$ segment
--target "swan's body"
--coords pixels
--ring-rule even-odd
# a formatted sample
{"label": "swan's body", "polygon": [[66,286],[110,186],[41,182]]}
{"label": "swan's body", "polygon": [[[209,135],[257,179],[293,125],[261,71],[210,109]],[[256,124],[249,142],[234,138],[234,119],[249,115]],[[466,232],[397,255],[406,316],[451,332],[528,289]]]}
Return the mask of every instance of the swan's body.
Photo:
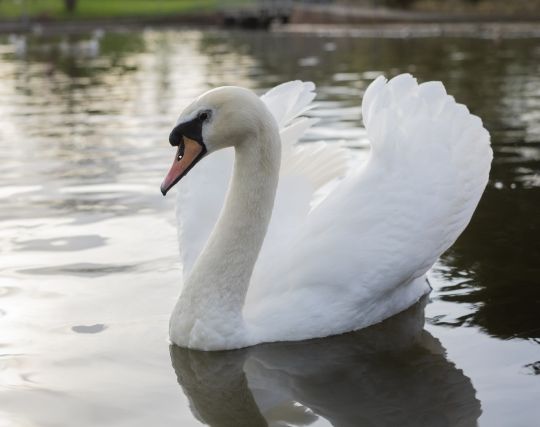
{"label": "swan's body", "polygon": [[[194,102],[179,118],[180,137],[190,134],[193,123],[198,126],[194,142],[186,138],[186,151],[193,147],[195,160],[176,161],[178,180],[206,153],[233,146],[235,154],[225,149],[201,162],[181,183],[178,204],[179,231],[185,281],[181,295],[170,319],[170,339],[179,346],[208,350],[233,349],[270,341],[298,340],[341,333],[375,324],[411,306],[430,289],[423,277],[439,256],[449,248],[467,225],[487,183],[492,154],[488,135],[480,120],[446,94],[442,84],[433,82],[420,85],[409,75],[401,75],[388,83],[381,77],[371,84],[363,98],[362,113],[372,148],[368,161],[347,171],[346,154],[338,148],[323,144],[293,146],[312,121],[300,117],[314,97],[312,83],[288,82],[259,98],[246,89],[227,87],[210,91]],[[338,182],[329,195],[312,207],[319,188],[332,182]],[[164,193],[177,182],[169,175]]]}

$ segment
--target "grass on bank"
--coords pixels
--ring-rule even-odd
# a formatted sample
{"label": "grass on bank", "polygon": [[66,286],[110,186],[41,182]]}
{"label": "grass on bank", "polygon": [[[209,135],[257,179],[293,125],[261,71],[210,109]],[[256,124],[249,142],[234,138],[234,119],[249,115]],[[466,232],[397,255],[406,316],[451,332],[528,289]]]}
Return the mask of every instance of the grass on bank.
{"label": "grass on bank", "polygon": [[25,18],[36,19],[57,19],[61,20],[72,19],[100,19],[126,17],[161,17],[196,12],[207,12],[216,11],[228,7],[233,7],[244,4],[249,3],[249,0],[229,0],[225,1],[211,0],[77,0],[75,11],[71,14],[66,12],[64,0],[0,0],[0,20],[13,20]]}

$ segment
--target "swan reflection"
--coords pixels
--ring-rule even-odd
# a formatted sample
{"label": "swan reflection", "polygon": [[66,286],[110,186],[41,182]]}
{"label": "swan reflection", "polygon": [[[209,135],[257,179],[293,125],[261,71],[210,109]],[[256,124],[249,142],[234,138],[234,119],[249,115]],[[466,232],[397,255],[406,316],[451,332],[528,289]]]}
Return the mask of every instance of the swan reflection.
{"label": "swan reflection", "polygon": [[309,425],[322,418],[333,426],[475,426],[481,413],[480,403],[469,378],[445,357],[445,352],[439,341],[423,329],[426,298],[408,310],[382,323],[366,329],[338,336],[307,341],[267,344],[241,350],[218,352],[202,352],[171,346],[171,359],[179,382],[190,401],[191,410],[200,421],[210,426],[239,427]]}

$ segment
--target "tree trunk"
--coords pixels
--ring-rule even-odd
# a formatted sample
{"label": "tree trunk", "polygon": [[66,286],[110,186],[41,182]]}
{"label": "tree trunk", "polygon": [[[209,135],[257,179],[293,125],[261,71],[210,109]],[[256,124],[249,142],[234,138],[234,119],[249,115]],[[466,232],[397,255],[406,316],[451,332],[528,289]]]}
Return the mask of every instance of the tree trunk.
{"label": "tree trunk", "polygon": [[77,1],[75,0],[64,0],[65,8],[66,12],[71,14],[72,13],[75,11]]}

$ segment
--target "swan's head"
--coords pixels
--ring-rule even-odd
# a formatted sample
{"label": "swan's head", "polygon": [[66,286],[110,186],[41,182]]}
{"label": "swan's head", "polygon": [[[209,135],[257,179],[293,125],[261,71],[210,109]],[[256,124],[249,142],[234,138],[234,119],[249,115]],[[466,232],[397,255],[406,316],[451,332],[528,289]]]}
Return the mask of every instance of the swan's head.
{"label": "swan's head", "polygon": [[266,108],[262,101],[250,90],[238,87],[226,86],[208,91],[193,102],[183,111],[169,137],[169,143],[177,149],[173,163],[161,186],[163,196],[204,157],[209,154],[222,148],[239,145],[259,131],[262,121],[268,115],[261,112]]}

